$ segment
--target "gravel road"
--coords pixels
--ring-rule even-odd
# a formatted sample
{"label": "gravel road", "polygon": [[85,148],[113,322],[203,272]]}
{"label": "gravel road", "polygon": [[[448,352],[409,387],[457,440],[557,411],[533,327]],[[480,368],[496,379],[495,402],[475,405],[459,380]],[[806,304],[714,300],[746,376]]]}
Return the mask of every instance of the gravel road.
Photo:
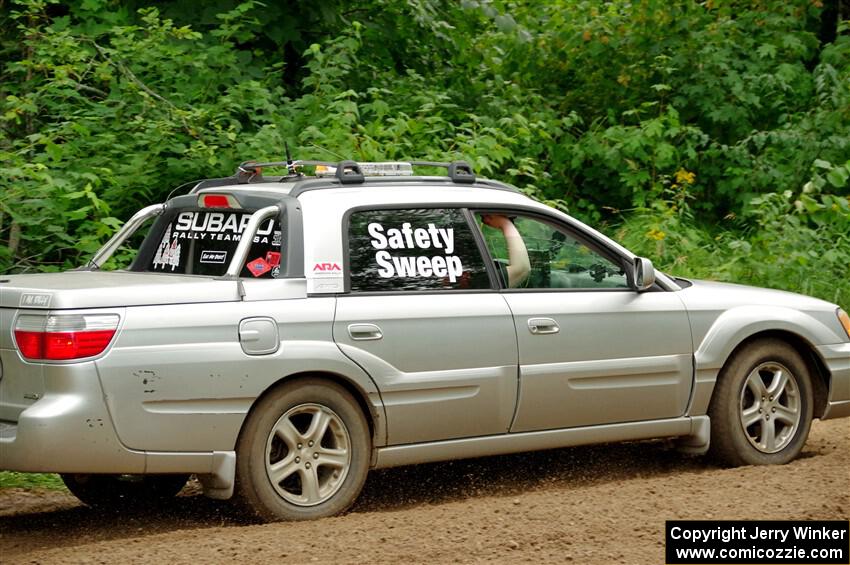
{"label": "gravel road", "polygon": [[0,561],[4,563],[199,563],[284,561],[298,563],[465,562],[469,561],[664,564],[664,524],[667,519],[850,519],[850,419],[816,422],[801,458],[783,467],[718,468],[702,459],[682,457],[665,442],[644,442],[575,448],[386,470],[372,473],[356,506],[344,516],[303,523],[256,524],[238,515],[227,503],[206,500],[190,484],[173,504],[156,512],[109,514],[92,511],[64,491],[0,489]]}

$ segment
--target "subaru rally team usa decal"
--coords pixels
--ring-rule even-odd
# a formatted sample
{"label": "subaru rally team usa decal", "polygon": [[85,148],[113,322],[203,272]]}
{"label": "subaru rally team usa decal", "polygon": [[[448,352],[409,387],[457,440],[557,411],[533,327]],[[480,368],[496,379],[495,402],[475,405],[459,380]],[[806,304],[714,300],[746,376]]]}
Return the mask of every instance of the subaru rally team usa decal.
{"label": "subaru rally team usa decal", "polygon": [[[174,230],[174,239],[195,239],[211,241],[239,241],[243,232],[250,220],[250,214],[226,214],[219,212],[183,212],[178,215]],[[257,230],[254,243],[269,244],[269,237],[272,233],[274,220],[271,218]],[[273,244],[279,245],[279,232],[275,232]]]}
{"label": "subaru rally team usa decal", "polygon": [[[400,228],[385,229],[380,223],[372,222],[367,227],[373,249],[379,250],[375,255],[375,260],[379,267],[378,273],[381,278],[404,277],[447,277],[454,283],[463,272],[463,266],[460,258],[454,254],[454,237],[453,228],[439,228],[433,223],[429,223],[426,228],[412,228],[409,222],[403,223]],[[394,255],[386,249],[399,250],[416,250],[441,249],[443,253],[438,255],[398,256]]]}

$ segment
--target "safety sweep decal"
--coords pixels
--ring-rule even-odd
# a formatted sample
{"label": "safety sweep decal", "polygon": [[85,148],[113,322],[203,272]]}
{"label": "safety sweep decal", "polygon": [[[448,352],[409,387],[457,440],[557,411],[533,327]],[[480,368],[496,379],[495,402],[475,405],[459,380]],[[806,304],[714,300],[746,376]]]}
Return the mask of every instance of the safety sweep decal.
{"label": "safety sweep decal", "polygon": [[[382,224],[374,222],[367,226],[373,248],[379,250],[375,254],[375,260],[379,267],[378,274],[382,278],[405,277],[447,277],[453,283],[463,274],[463,266],[460,257],[454,255],[454,228],[439,228],[433,223],[429,223],[427,228],[412,228],[409,222],[403,223],[400,228],[385,229]],[[433,255],[401,256],[394,255],[386,249],[399,250],[413,250],[417,251],[431,249],[442,250],[442,253]]]}

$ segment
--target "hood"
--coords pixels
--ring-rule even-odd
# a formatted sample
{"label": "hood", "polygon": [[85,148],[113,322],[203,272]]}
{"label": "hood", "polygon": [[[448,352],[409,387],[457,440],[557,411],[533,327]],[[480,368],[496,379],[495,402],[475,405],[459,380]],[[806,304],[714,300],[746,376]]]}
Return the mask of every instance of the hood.
{"label": "hood", "polygon": [[65,272],[0,276],[0,307],[12,308],[60,309],[133,306],[167,304],[239,301],[240,297],[236,282],[205,277],[172,275],[122,271],[67,271]]}
{"label": "hood", "polygon": [[725,310],[738,306],[773,306],[784,307],[806,311],[826,311],[834,312],[837,306],[828,302],[812,297],[785,291],[747,286],[743,285],[697,280],[688,280],[693,284],[678,293],[689,310]]}

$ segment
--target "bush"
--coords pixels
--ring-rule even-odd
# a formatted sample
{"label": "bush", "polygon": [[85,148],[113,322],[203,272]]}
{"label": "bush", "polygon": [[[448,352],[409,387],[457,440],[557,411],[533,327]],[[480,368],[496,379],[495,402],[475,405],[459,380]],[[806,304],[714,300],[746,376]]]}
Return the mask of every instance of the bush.
{"label": "bush", "polygon": [[849,263],[842,213],[850,187],[845,164],[850,158],[850,39],[847,24],[828,20],[832,13],[811,0],[695,3],[689,0],[512,2],[497,0],[363,1],[354,12],[336,0],[284,9],[274,4],[233,0],[198,7],[197,2],[135,0],[121,8],[105,0],[18,0],[0,9],[0,271],[51,270],[79,265],[139,206],[162,199],[176,186],[196,178],[229,175],[241,160],[282,158],[285,142],[300,159],[467,159],[482,174],[514,182],[531,195],[624,237],[629,245],[675,271],[781,287],[848,302],[840,265]]}

